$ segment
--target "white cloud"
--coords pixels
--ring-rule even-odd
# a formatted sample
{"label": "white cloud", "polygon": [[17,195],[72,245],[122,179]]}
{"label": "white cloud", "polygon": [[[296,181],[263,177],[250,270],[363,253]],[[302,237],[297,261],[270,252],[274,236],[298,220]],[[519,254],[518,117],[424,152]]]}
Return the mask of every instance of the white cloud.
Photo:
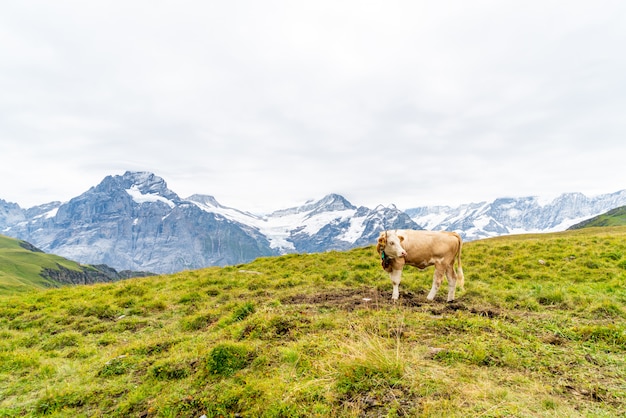
{"label": "white cloud", "polygon": [[113,1],[103,3],[46,0],[4,4],[0,24],[0,160],[0,177],[0,198],[28,206],[77,196],[107,175],[145,169],[165,178],[171,188],[183,197],[195,193],[213,194],[221,203],[247,210],[265,211],[293,205],[337,191],[357,205],[396,204],[403,208],[429,204],[450,204],[489,199],[502,195],[555,194],[570,191],[601,193],[624,189],[620,158],[625,154],[626,59],[621,52],[626,40],[626,4],[620,1],[530,1],[512,4],[494,1],[288,2]]}

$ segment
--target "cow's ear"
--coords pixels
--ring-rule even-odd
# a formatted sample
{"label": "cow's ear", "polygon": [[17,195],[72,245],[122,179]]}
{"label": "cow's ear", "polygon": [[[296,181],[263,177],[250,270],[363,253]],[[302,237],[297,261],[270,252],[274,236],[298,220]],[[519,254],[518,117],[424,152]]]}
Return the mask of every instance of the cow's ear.
{"label": "cow's ear", "polygon": [[402,242],[404,241],[404,237],[400,235],[399,237],[398,235],[398,237],[401,243]]}
{"label": "cow's ear", "polygon": [[376,249],[379,255],[384,247],[385,243],[385,238],[383,237],[379,237],[378,239],[378,243]]}

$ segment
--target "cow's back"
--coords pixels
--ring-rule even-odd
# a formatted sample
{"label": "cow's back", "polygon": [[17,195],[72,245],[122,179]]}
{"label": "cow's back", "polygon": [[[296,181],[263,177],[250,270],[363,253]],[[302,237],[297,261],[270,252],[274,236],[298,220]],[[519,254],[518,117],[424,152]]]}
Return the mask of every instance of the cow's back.
{"label": "cow's back", "polygon": [[442,231],[410,230],[398,231],[398,235],[405,237],[401,244],[407,253],[406,260],[407,264],[417,265],[419,267],[431,265],[437,260],[444,259],[448,262],[453,262],[454,258],[459,250],[460,242],[460,236],[454,232]]}

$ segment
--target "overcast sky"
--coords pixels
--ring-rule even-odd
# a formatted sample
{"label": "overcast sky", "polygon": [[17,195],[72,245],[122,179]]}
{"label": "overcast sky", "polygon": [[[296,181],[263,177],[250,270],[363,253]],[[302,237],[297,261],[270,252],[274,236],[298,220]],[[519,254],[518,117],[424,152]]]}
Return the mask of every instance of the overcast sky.
{"label": "overcast sky", "polygon": [[196,193],[213,195],[221,204],[258,213],[294,206],[330,193],[341,193],[356,206],[396,205],[403,209],[426,205],[478,202],[505,196],[556,196],[564,192],[582,192],[590,196],[626,189],[626,1],[570,0],[294,1],[115,1],[8,1],[0,4],[0,198],[27,208],[55,200],[66,201],[96,185],[107,175],[123,174],[126,170],[149,171],[161,176],[181,198]]}

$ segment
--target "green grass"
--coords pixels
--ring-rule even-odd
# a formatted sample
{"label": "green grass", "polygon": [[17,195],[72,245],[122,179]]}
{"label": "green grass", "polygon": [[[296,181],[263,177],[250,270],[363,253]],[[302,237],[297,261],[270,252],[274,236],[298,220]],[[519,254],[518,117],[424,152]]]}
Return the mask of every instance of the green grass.
{"label": "green grass", "polygon": [[399,304],[391,303],[391,284],[372,246],[344,252],[262,258],[245,265],[206,269],[98,285],[67,287],[5,296],[0,299],[0,416],[107,417],[197,417],[201,416],[320,417],[480,416],[485,417],[609,417],[626,415],[626,227],[588,229],[555,234],[512,236],[465,243],[462,256],[467,285],[454,303],[445,303],[445,289],[430,303],[425,300],[432,281],[432,270],[405,269]]}
{"label": "green grass", "polygon": [[626,224],[626,205],[621,207],[615,208],[605,213],[600,215],[584,221],[578,224],[572,226],[570,229],[578,229],[592,227],[622,226]]}
{"label": "green grass", "polygon": [[28,245],[22,241],[0,235],[0,294],[4,294],[28,291],[35,289],[42,289],[60,286],[56,282],[43,278],[40,274],[44,268],[58,269],[58,264],[68,269],[78,271],[82,271],[79,264],[58,256],[28,249]]}

